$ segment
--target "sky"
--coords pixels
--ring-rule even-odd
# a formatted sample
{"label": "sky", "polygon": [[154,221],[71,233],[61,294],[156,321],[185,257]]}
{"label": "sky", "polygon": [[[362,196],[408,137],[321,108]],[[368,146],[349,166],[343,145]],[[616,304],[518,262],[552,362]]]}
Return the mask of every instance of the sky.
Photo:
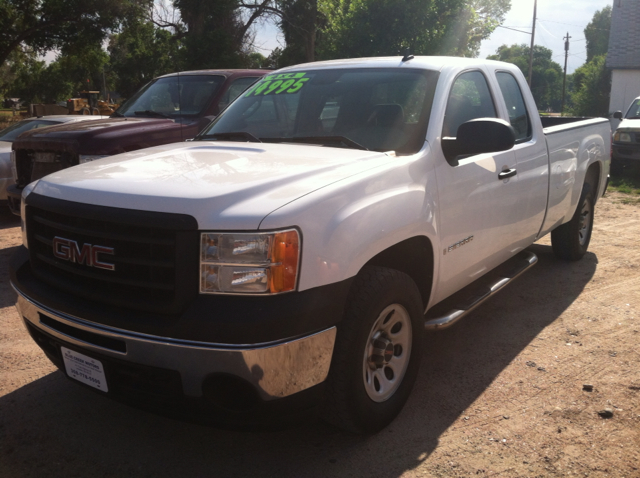
{"label": "sky", "polygon": [[[553,60],[564,66],[564,38],[568,32],[571,37],[567,71],[571,73],[586,62],[586,45],[584,35],[584,29],[591,20],[595,12],[613,4],[613,0],[537,0],[535,43],[553,50]],[[497,28],[489,39],[482,41],[479,58],[484,58],[495,53],[498,47],[504,44],[525,43],[529,46],[531,39],[530,33],[533,21],[534,0],[511,0],[512,6],[504,21],[503,26],[527,32],[522,33],[504,28]],[[275,48],[284,44],[283,39],[278,37],[278,30],[273,24],[265,23],[257,29],[256,42],[257,51],[266,56]]]}

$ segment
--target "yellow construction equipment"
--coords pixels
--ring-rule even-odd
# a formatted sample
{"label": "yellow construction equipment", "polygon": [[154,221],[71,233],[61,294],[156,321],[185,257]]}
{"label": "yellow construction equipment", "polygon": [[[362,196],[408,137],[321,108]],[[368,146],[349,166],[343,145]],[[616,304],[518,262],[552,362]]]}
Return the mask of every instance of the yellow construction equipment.
{"label": "yellow construction equipment", "polygon": [[68,114],[95,115],[104,115],[109,116],[117,109],[119,105],[98,99],[99,91],[81,91],[78,98],[72,98],[67,101]]}

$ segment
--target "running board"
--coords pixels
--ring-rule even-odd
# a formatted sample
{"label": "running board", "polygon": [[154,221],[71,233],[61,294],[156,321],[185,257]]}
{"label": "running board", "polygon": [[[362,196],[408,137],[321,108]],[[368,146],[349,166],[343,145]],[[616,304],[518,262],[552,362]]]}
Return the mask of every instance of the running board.
{"label": "running board", "polygon": [[430,309],[425,316],[425,329],[430,330],[440,330],[451,326],[514,280],[527,270],[537,263],[538,259],[536,255],[528,251],[523,251],[487,274],[451,296]]}

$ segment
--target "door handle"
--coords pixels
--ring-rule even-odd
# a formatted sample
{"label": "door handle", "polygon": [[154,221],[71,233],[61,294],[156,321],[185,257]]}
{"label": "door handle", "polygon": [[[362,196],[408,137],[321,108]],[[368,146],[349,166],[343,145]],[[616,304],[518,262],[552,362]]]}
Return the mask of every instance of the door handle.
{"label": "door handle", "polygon": [[498,176],[499,180],[502,180],[507,179],[516,175],[518,170],[514,169],[509,169],[502,171]]}

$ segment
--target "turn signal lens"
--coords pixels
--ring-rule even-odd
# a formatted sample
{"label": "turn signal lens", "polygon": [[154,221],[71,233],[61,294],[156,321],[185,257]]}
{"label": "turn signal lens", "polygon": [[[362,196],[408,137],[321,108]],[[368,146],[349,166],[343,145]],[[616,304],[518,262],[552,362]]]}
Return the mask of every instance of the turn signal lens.
{"label": "turn signal lens", "polygon": [[298,267],[299,247],[299,237],[297,231],[293,230],[275,234],[272,246],[272,259],[270,289],[272,293],[282,292],[292,290],[295,288]]}

